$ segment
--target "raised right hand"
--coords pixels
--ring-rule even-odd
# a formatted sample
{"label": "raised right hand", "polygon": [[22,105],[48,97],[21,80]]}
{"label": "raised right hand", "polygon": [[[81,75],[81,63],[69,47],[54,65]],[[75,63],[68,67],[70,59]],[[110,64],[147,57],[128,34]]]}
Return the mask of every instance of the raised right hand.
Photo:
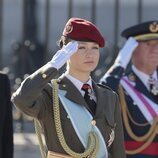
{"label": "raised right hand", "polygon": [[68,45],[63,46],[63,47],[62,49],[57,51],[55,55],[54,55],[52,59],[49,63],[49,64],[53,65],[51,66],[57,69],[60,69],[67,61],[71,56],[73,54],[78,50],[78,42],[76,41],[72,41],[67,44]]}
{"label": "raised right hand", "polygon": [[120,50],[118,55],[115,61],[115,64],[119,64],[120,65],[124,68],[126,68],[129,62],[134,51],[138,45],[138,42],[132,37],[130,37],[126,42],[122,49]]}

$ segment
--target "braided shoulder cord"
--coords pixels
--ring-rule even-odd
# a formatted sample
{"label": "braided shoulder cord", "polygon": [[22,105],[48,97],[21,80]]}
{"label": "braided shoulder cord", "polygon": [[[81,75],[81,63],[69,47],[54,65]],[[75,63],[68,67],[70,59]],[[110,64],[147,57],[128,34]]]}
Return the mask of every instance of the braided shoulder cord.
{"label": "braided shoulder cord", "polygon": [[129,124],[128,118],[127,115],[127,107],[126,103],[125,98],[122,87],[120,85],[119,88],[118,92],[119,92],[121,106],[124,124],[128,134],[129,134],[130,137],[136,141],[141,142],[145,142],[144,144],[136,149],[132,150],[126,150],[126,153],[131,155],[139,153],[146,149],[151,143],[155,137],[157,133],[158,129],[158,118],[155,118],[154,121],[149,130],[145,135],[140,137],[141,136],[136,136],[133,132]]}
{"label": "braided shoulder cord", "polygon": [[41,156],[42,158],[46,158],[46,150],[44,146],[41,134],[41,129],[39,121],[35,118],[34,117],[34,121],[35,131],[38,139],[40,151],[41,152]]}
{"label": "braided shoulder cord", "polygon": [[52,82],[53,86],[53,92],[52,90],[53,100],[54,116],[56,131],[57,131],[57,135],[61,145],[66,152],[71,156],[74,158],[81,158],[91,156],[91,158],[96,158],[96,156],[99,146],[99,142],[97,134],[94,132],[90,132],[89,135],[88,142],[88,146],[86,150],[82,153],[77,153],[70,149],[65,140],[61,125],[60,115],[59,106],[58,91],[58,87],[57,80],[53,80]]}
{"label": "braided shoulder cord", "polygon": [[127,112],[127,114],[132,123],[137,126],[144,127],[148,125],[150,125],[150,123],[148,122],[143,123],[139,123],[134,120],[134,117],[133,119],[130,113],[128,108],[126,108]]}

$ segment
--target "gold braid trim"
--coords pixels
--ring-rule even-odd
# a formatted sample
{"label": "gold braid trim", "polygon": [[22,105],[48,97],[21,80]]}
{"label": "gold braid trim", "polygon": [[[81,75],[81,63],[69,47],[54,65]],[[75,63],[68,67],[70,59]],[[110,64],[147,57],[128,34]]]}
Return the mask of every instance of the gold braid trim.
{"label": "gold braid trim", "polygon": [[126,108],[127,112],[127,114],[129,118],[134,125],[143,127],[149,125],[151,124],[149,122],[141,123],[136,122],[132,117],[130,113],[128,108]]}
{"label": "gold braid trim", "polygon": [[126,103],[125,98],[122,87],[120,86],[119,85],[118,94],[119,92],[121,106],[123,119],[126,130],[130,137],[136,141],[140,142],[144,142],[144,144],[136,149],[130,150],[126,150],[126,153],[131,155],[139,153],[146,149],[151,143],[155,137],[157,133],[158,129],[158,117],[155,118],[152,125],[151,126],[149,130],[145,135],[140,137],[141,136],[136,136],[133,132],[129,124],[128,118],[127,115],[127,107]]}
{"label": "gold braid trim", "polygon": [[91,132],[89,133],[88,142],[88,146],[86,150],[82,153],[77,153],[70,149],[66,142],[66,140],[65,140],[61,125],[60,114],[59,106],[58,91],[58,85],[57,80],[53,80],[52,82],[53,86],[53,92],[52,90],[53,99],[54,117],[56,130],[59,141],[61,145],[66,152],[67,153],[74,158],[84,158],[90,156],[92,158],[96,158],[97,153],[99,146],[99,142],[97,134],[95,132]]}
{"label": "gold braid trim", "polygon": [[39,147],[41,155],[42,158],[46,158],[46,150],[44,145],[43,142],[41,134],[41,127],[39,122],[35,117],[34,119],[35,131],[38,139],[39,145]]}

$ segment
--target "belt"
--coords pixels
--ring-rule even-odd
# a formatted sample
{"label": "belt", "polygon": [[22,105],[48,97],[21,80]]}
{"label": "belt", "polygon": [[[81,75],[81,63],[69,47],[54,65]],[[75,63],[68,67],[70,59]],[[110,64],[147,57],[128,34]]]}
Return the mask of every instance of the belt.
{"label": "belt", "polygon": [[[74,158],[68,155],[63,154],[51,151],[48,151],[48,153],[47,158]],[[88,157],[84,157],[86,158],[90,158],[90,156],[86,156]]]}
{"label": "belt", "polygon": [[47,158],[72,158],[72,157],[67,155],[55,152],[51,151],[48,151],[48,153]]}
{"label": "belt", "polygon": [[[141,154],[149,155],[158,156],[158,142],[152,142],[147,148],[140,153]],[[127,150],[133,150],[141,146],[142,144],[143,146],[143,142],[129,141],[125,141],[125,146]]]}

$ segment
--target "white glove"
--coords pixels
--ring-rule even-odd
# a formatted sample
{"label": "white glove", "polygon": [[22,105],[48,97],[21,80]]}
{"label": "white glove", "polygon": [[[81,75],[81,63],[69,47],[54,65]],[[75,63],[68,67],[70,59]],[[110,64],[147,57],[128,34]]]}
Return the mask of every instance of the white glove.
{"label": "white glove", "polygon": [[138,45],[138,43],[134,38],[130,37],[126,42],[122,49],[120,50],[118,55],[115,61],[115,64],[117,64],[123,67],[124,68],[126,68],[130,60],[135,49]]}
{"label": "white glove", "polygon": [[53,57],[51,61],[47,63],[52,64],[50,65],[58,70],[59,69],[65,64],[72,54],[74,54],[78,49],[78,42],[76,41],[72,41],[70,42],[66,45],[60,50],[59,49]]}

